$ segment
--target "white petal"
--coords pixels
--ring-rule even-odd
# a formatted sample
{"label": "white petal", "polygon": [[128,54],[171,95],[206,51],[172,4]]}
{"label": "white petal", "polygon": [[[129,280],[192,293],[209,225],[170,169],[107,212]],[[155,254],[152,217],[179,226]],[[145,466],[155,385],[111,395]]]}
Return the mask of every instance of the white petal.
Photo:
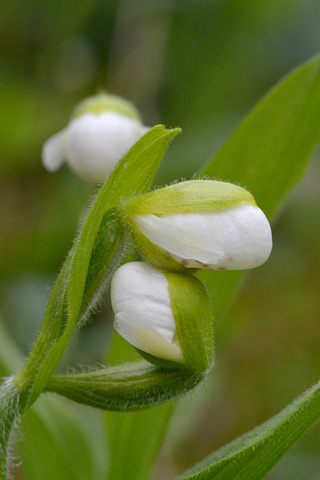
{"label": "white petal", "polygon": [[66,144],[66,158],[71,168],[80,176],[88,180],[95,182],[102,182],[107,177],[121,158],[144,133],[144,127],[139,121],[114,112],[105,112],[98,115],[88,113],[76,118],[69,123]]}
{"label": "white petal", "polygon": [[128,341],[137,348],[158,357],[184,363],[182,353],[176,339],[176,327],[171,307],[171,303],[168,291],[168,283],[166,277],[160,272],[146,263],[140,262],[133,262],[124,265],[117,270],[112,280],[111,289],[111,299],[115,317],[114,328]]}
{"label": "white petal", "polygon": [[45,167],[48,171],[56,171],[60,167],[64,160],[64,144],[65,140],[66,128],[51,137],[44,143],[42,150],[42,160]]}
{"label": "white petal", "polygon": [[266,261],[270,254],[272,247],[272,238],[270,225],[263,212],[257,207],[247,204],[243,204],[239,206],[219,211],[168,215],[161,217],[150,215],[140,215],[131,217],[142,233],[151,241],[168,252],[175,259],[189,268],[203,268],[223,270],[228,269],[237,270],[257,267]]}
{"label": "white petal", "polygon": [[217,264],[223,261],[226,257],[225,252],[216,244],[212,244],[206,245],[207,238],[208,222],[206,216],[196,213],[194,214],[178,214],[159,217],[152,215],[138,215],[133,217],[134,222],[142,233],[151,241],[168,252],[172,256],[176,256],[185,259],[192,259],[207,263],[207,262]]}

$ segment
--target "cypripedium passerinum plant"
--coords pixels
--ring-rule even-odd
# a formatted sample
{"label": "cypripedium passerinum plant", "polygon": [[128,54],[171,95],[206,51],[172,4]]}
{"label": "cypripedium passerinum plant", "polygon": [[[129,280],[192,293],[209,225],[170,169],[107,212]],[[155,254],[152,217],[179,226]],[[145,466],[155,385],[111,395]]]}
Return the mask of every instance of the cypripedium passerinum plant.
{"label": "cypripedium passerinum plant", "polygon": [[121,158],[129,149],[148,129],[142,124],[140,114],[131,103],[117,96],[105,93],[100,93],[81,102],[76,108],[67,127],[46,141],[42,150],[43,165],[50,171],[56,171],[65,160],[70,168],[80,177],[91,182],[103,182]]}
{"label": "cypripedium passerinum plant", "polygon": [[[116,165],[99,192],[80,233],[65,262],[52,292],[41,329],[31,352],[20,372],[3,386],[0,407],[3,418],[1,436],[5,447],[0,450],[0,470],[4,479],[7,471],[7,450],[11,430],[16,418],[30,408],[42,392],[55,392],[79,403],[106,410],[127,411],[151,407],[188,392],[205,378],[213,364],[213,317],[211,305],[204,286],[195,274],[198,268],[252,268],[264,262],[271,252],[271,234],[268,222],[247,191],[232,184],[205,180],[185,182],[148,193],[155,174],[169,142],[180,130],[167,130],[161,125],[149,130]],[[113,276],[111,294],[115,317],[115,327],[122,336],[136,347],[143,359],[133,363],[65,375],[53,375],[75,329],[82,326],[110,283]],[[131,234],[137,249],[153,266],[140,262],[127,263],[127,244],[132,246]],[[79,113],[79,119],[86,116],[86,102]],[[94,162],[91,166],[93,177],[97,171]],[[7,416],[7,409],[9,404],[14,407]],[[61,134],[67,143],[68,132]],[[92,105],[91,99],[87,105],[90,111]],[[89,136],[93,133],[88,126]]]}

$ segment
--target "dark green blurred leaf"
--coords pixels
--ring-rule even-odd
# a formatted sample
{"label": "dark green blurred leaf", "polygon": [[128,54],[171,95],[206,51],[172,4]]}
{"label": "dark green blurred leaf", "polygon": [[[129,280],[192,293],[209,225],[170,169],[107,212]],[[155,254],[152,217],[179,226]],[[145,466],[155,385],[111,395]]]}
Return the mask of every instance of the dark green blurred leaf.
{"label": "dark green blurred leaf", "polygon": [[150,475],[150,471],[159,452],[173,411],[173,405],[171,402],[142,412],[132,412],[125,415],[117,415],[109,412],[106,421],[109,434],[110,450],[110,466],[108,472],[108,479],[113,480],[147,480]]}
{"label": "dark green blurred leaf", "polygon": [[16,345],[7,331],[3,322],[2,318],[0,316],[0,384],[3,379],[1,377],[9,376],[15,370],[20,366],[23,360],[22,354],[19,349]]}
{"label": "dark green blurred leaf", "polygon": [[43,396],[27,413],[22,422],[23,440],[20,444],[20,451],[23,463],[22,469],[25,475],[26,480],[100,480],[105,477],[106,472],[107,460],[105,453],[106,449],[106,444],[99,418],[95,418],[94,412],[85,413],[75,409],[73,405],[63,403],[59,398],[51,398]]}

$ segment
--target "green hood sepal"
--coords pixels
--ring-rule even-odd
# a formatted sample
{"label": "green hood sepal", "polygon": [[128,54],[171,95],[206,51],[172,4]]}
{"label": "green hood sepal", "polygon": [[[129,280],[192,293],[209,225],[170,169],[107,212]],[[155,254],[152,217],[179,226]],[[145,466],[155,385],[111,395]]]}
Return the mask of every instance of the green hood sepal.
{"label": "green hood sepal", "polygon": [[244,203],[256,206],[256,203],[252,195],[245,189],[234,184],[225,182],[210,180],[192,180],[178,183],[159,189],[150,192],[146,194],[134,197],[125,202],[123,209],[125,215],[144,215],[151,214],[159,216],[177,213],[187,213],[203,211],[217,211],[235,207]]}

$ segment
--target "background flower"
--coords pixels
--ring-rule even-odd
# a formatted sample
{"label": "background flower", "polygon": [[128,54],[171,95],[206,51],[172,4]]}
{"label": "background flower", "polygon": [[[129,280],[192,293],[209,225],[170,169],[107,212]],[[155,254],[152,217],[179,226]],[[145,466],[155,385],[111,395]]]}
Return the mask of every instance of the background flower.
{"label": "background flower", "polygon": [[[149,128],[143,126],[133,106],[130,109],[130,103],[111,95],[112,103],[108,105],[108,94],[100,94],[92,99],[86,100],[76,108],[76,117],[72,119],[66,128],[46,141],[42,150],[42,157],[44,165],[49,171],[56,171],[65,160],[72,170],[81,177],[92,182],[103,182],[113,169],[120,159],[129,149]],[[123,108],[123,102],[127,108]],[[81,107],[83,103],[86,108]]]}

